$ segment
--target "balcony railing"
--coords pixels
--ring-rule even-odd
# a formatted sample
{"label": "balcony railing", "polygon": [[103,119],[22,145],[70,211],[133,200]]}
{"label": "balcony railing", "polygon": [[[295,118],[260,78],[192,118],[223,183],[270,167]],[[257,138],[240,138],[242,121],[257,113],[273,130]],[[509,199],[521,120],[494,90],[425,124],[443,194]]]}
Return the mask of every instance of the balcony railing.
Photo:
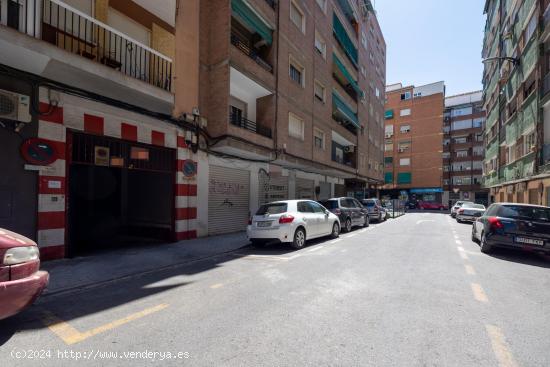
{"label": "balcony railing", "polygon": [[260,135],[272,139],[272,133],[271,129],[253,121],[247,119],[235,113],[229,113],[229,120],[232,125],[240,127]]}
{"label": "balcony railing", "polygon": [[271,8],[275,9],[276,3],[276,1],[274,0],[265,0],[266,2]]}
{"label": "balcony railing", "polygon": [[250,47],[248,45],[243,39],[236,35],[237,34],[231,33],[231,43],[242,52],[246,55],[252,59],[264,69],[271,73],[273,72],[273,66],[266,61],[254,50]]}
{"label": "balcony railing", "polygon": [[544,76],[543,85],[542,96],[546,96],[550,91],[550,72],[549,72]]}
{"label": "balcony railing", "polygon": [[172,63],[171,59],[124,34],[68,5],[59,0],[19,0],[15,8],[8,8],[8,15],[3,17],[0,12],[0,19],[8,19],[4,24],[30,36],[41,39],[69,52],[77,54],[88,59],[105,65],[122,73],[168,91],[171,91]]}

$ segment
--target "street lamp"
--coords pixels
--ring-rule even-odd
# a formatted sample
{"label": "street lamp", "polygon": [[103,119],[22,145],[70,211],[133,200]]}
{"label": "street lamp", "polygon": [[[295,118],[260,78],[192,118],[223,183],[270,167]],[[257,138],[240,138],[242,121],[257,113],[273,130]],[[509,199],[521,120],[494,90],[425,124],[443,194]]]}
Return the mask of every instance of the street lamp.
{"label": "street lamp", "polygon": [[518,58],[510,57],[506,56],[502,57],[497,56],[495,57],[490,57],[482,60],[482,64],[483,63],[494,61],[501,60],[512,62],[512,63],[514,66],[518,66],[520,63],[520,59]]}

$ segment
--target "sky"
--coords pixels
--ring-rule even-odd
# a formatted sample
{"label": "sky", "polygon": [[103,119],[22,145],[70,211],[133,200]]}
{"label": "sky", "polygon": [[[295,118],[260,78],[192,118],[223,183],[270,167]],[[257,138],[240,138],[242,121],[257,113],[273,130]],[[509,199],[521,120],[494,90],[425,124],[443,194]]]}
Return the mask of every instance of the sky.
{"label": "sky", "polygon": [[421,85],[443,80],[446,84],[446,96],[482,89],[482,73],[481,52],[485,19],[483,12],[484,0],[373,0],[387,47],[387,84],[391,84],[401,82],[405,85]]}

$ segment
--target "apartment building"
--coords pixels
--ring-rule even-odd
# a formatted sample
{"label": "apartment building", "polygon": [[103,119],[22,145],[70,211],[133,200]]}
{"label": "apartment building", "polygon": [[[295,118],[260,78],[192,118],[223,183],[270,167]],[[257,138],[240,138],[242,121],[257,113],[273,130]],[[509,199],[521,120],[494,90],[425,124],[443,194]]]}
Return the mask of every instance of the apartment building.
{"label": "apartment building", "polygon": [[[37,241],[44,260],[76,255],[125,242],[171,241],[197,236],[193,220],[196,215],[196,155],[189,148],[193,141],[192,130],[186,128],[185,117],[178,120],[172,118],[173,109],[192,114],[191,106],[198,106],[198,76],[194,85],[192,76],[198,74],[198,49],[180,50],[193,40],[176,41],[176,0],[112,0],[0,0],[0,146],[0,226],[23,234]],[[179,2],[179,14],[184,33],[197,34],[198,22],[186,19],[193,10],[192,2]],[[174,58],[178,52],[185,64],[177,68]],[[179,103],[175,103],[175,90],[180,90]]]}
{"label": "apartment building", "polygon": [[485,156],[483,170],[484,186],[490,189],[491,197],[498,202],[514,202],[550,205],[549,137],[550,125],[548,106],[548,41],[550,12],[548,8],[549,1],[530,0],[510,2],[487,0],[485,4],[486,23],[482,55],[484,59],[483,88],[484,105],[487,115],[485,131]]}
{"label": "apartment building", "polygon": [[443,118],[445,98],[445,87],[443,81],[420,86],[404,86],[400,83],[386,86],[385,122],[384,185],[381,193],[383,197],[400,198],[406,200],[443,201]]}
{"label": "apartment building", "polygon": [[477,91],[446,97],[445,106],[443,130],[443,185],[444,195],[443,202],[450,206],[458,200],[467,200],[487,205],[489,203],[488,190],[482,188],[482,171],[484,151],[484,138],[485,114],[483,110],[482,91]]}
{"label": "apartment building", "polygon": [[200,35],[200,112],[208,121],[207,130],[211,141],[206,169],[199,171],[199,187],[208,186],[208,192],[198,194],[199,203],[208,197],[208,206],[199,209],[199,217],[208,219],[198,225],[210,234],[242,230],[250,215],[263,203],[280,199],[306,198],[319,199],[348,194],[360,197],[374,194],[382,178],[383,114],[386,46],[370,0],[225,0],[201,2]]}

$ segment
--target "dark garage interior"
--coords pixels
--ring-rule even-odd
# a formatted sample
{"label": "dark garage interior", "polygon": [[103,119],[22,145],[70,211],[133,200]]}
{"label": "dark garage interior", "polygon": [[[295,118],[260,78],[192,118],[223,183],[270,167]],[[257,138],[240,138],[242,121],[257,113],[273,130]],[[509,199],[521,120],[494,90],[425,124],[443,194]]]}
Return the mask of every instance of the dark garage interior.
{"label": "dark garage interior", "polygon": [[174,180],[175,152],[171,149],[151,146],[100,136],[72,133],[69,148],[72,152],[72,159],[69,169],[69,197],[68,201],[69,233],[69,256],[81,255],[121,246],[131,246],[171,241],[173,237]]}

